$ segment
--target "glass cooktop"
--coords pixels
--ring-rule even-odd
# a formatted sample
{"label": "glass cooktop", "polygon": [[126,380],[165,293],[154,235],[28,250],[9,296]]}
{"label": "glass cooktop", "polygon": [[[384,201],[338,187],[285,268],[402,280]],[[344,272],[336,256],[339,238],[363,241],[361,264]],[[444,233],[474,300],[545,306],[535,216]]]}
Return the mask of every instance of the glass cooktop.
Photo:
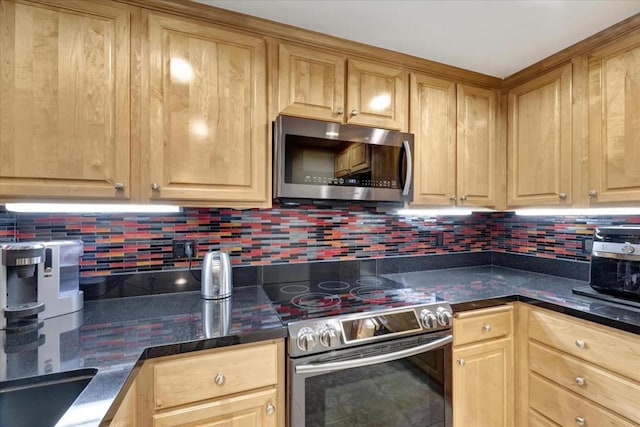
{"label": "glass cooktop", "polygon": [[363,276],[348,279],[342,278],[338,280],[293,282],[265,285],[264,289],[284,323],[293,321],[384,309],[439,301],[434,294],[423,288],[418,287],[406,288],[400,283],[378,276]]}

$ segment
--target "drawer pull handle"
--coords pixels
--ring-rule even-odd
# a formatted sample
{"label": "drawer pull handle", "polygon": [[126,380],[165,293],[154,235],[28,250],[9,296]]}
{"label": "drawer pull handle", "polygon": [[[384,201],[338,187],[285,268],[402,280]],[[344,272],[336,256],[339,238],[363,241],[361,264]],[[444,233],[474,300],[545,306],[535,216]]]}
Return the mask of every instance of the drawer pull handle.
{"label": "drawer pull handle", "polygon": [[575,420],[576,424],[580,426],[585,426],[585,419],[582,417],[576,417]]}
{"label": "drawer pull handle", "polygon": [[226,380],[225,376],[221,373],[218,373],[215,377],[214,381],[216,382],[214,383],[220,386],[224,385],[224,384]]}
{"label": "drawer pull handle", "polygon": [[584,386],[585,384],[585,379],[582,377],[577,377],[576,376],[575,381],[578,386]]}
{"label": "drawer pull handle", "polygon": [[579,339],[575,341],[576,346],[580,348],[586,348],[586,344],[585,341]]}
{"label": "drawer pull handle", "polygon": [[484,324],[486,325],[482,325],[484,326],[482,327],[485,332],[490,332],[492,328],[491,329],[491,325],[487,324]]}
{"label": "drawer pull handle", "polygon": [[464,366],[465,364],[465,360],[463,359],[457,359],[457,361],[460,366]]}
{"label": "drawer pull handle", "polygon": [[267,415],[273,415],[275,412],[275,407],[271,402],[269,403],[268,403],[265,410]]}

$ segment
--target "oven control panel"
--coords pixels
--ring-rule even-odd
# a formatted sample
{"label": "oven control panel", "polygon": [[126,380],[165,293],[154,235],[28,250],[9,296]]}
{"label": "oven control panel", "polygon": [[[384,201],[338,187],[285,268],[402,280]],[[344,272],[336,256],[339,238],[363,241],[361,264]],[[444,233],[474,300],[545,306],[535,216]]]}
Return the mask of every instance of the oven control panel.
{"label": "oven control panel", "polygon": [[291,357],[324,352],[371,342],[381,341],[396,337],[417,334],[422,334],[451,328],[452,318],[451,306],[446,303],[432,303],[331,317],[305,320],[288,324],[289,336],[288,352]]}

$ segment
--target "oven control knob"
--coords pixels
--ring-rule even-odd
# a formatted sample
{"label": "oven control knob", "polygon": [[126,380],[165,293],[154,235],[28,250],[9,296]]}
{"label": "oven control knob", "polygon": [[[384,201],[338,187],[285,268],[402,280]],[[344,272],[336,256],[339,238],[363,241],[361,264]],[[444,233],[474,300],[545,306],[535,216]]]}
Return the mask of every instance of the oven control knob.
{"label": "oven control knob", "polygon": [[320,343],[324,346],[329,348],[336,347],[340,342],[339,334],[334,326],[330,325],[325,325],[320,331]]}
{"label": "oven control knob", "polygon": [[437,318],[435,314],[429,310],[425,309],[423,309],[420,313],[421,320],[422,326],[426,329],[433,329],[437,327],[438,326],[438,322]]}
{"label": "oven control knob", "polygon": [[452,320],[452,313],[448,310],[442,307],[438,307],[436,311],[436,315],[438,320],[438,323],[443,326],[451,326]]}
{"label": "oven control knob", "polygon": [[304,327],[300,329],[297,335],[297,347],[302,351],[309,351],[313,349],[316,345],[318,340],[317,335],[314,330],[308,327]]}

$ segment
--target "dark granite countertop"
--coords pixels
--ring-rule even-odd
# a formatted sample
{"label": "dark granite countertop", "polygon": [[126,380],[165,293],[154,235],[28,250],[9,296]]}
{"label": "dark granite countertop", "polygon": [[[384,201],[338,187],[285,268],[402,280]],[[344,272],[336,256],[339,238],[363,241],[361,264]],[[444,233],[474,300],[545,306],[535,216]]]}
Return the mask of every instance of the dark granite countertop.
{"label": "dark granite countertop", "polygon": [[97,369],[97,373],[57,425],[62,426],[98,426],[101,421],[110,419],[141,364],[145,359],[243,343],[285,337],[286,332],[262,287],[238,287],[231,298],[217,302],[202,300],[199,291],[113,299],[87,301],[83,311],[46,320],[41,330],[17,338],[0,330],[4,354],[0,353],[1,381],[11,380],[90,368]]}
{"label": "dark granite countertop", "polygon": [[455,312],[485,307],[513,301],[521,301],[619,329],[640,334],[640,309],[571,293],[574,287],[588,286],[588,282],[509,268],[492,266],[476,266],[472,267],[388,274],[385,277],[403,284],[407,287],[422,288],[430,292],[435,292],[438,298],[450,302]]}
{"label": "dark granite countertop", "polygon": [[[93,426],[110,419],[144,359],[287,336],[286,330],[261,286],[235,287],[233,297],[228,301],[210,302],[202,300],[198,291],[87,301],[82,312],[47,320],[39,333],[16,340],[0,332],[5,352],[0,355],[1,381],[91,368],[98,370],[96,375],[58,424],[62,426]],[[469,267],[387,274],[383,277],[402,283],[405,287],[424,289],[451,303],[455,311],[486,307],[512,301],[522,301],[635,333],[640,333],[640,310],[626,307],[572,294],[572,287],[585,286],[587,282],[496,266]]]}

